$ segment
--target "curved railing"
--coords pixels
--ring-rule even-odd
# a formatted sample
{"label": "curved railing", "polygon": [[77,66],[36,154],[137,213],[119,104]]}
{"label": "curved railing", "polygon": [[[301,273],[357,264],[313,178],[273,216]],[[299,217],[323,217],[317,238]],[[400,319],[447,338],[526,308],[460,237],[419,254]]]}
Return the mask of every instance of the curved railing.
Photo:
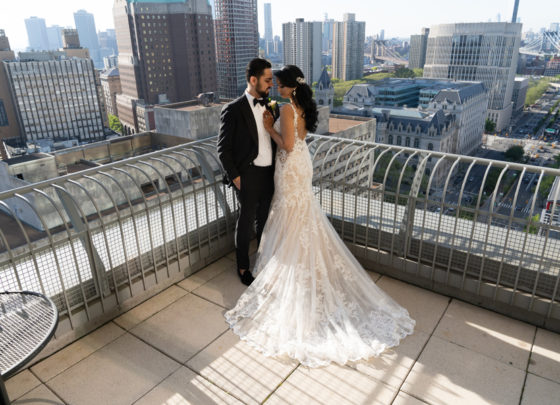
{"label": "curved railing", "polygon": [[[554,197],[546,220],[541,222],[536,216],[542,214],[542,184],[560,176],[560,170],[310,134],[308,143],[314,166],[313,188],[324,210],[350,249],[367,267],[439,292],[458,297],[555,330],[559,330],[560,228],[554,220],[560,195]],[[0,284],[4,290],[19,289],[39,291],[53,298],[61,315],[59,330],[70,330],[151,295],[231,251],[237,206],[232,190],[224,185],[215,147],[216,138],[210,138],[128,159],[0,193]]]}

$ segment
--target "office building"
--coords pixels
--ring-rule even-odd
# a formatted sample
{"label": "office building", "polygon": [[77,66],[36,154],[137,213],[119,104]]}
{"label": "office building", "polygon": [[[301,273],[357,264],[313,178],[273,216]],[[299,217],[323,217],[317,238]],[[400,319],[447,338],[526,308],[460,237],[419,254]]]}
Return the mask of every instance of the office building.
{"label": "office building", "polygon": [[91,60],[74,58],[70,59],[52,58],[51,60],[35,61],[4,61],[3,65],[6,70],[12,96],[15,102],[23,140],[29,142],[45,139],[51,139],[57,141],[75,139],[84,142],[102,139],[104,134],[101,107],[97,90],[94,67]]}
{"label": "office building", "polygon": [[514,82],[514,86],[512,96],[513,105],[512,110],[512,114],[514,117],[522,113],[528,89],[529,79],[521,77],[516,77]]}
{"label": "office building", "polygon": [[25,23],[28,37],[29,45],[30,50],[48,50],[49,48],[48,38],[46,25],[44,19],[40,18],[34,16],[27,19],[25,19]]}
{"label": "office building", "polygon": [[120,94],[122,92],[119,72],[118,68],[114,67],[100,73],[100,80],[102,88],[104,98],[105,102],[105,107],[107,115],[113,115],[118,116],[118,112],[116,100],[117,94]]}
{"label": "office building", "polygon": [[328,19],[328,15],[325,13],[325,19],[322,23],[322,51],[328,53],[332,51],[333,35],[334,26],[335,20],[333,19]]}
{"label": "office building", "polygon": [[96,67],[101,68],[102,66],[102,59],[100,53],[100,48],[93,14],[89,13],[84,10],[80,10],[74,13],[74,19],[80,42],[83,47],[88,49],[92,59]]}
{"label": "office building", "polygon": [[63,29],[62,34],[63,51],[68,58],[76,57],[78,58],[89,59],[91,58],[90,54],[89,49],[81,47],[79,36],[77,30],[73,29]]}
{"label": "office building", "polygon": [[218,78],[218,92],[221,97],[230,98],[235,98],[241,95],[247,86],[245,71],[249,61],[258,56],[258,27],[257,0],[215,0],[215,19],[214,23],[217,47],[216,52]]}
{"label": "office building", "polygon": [[452,114],[457,130],[457,136],[452,147],[453,153],[471,154],[482,144],[482,137],[488,102],[488,97],[484,87],[481,82],[459,82],[455,81],[419,78],[415,79],[403,79],[389,78],[370,84],[361,84],[355,85],[344,95],[342,112],[353,115],[372,116],[374,112],[388,108],[395,110],[393,114],[404,115],[424,116],[439,111]]}
{"label": "office building", "polygon": [[10,90],[9,83],[4,65],[1,61],[11,61],[15,60],[15,54],[10,48],[9,40],[5,33],[5,31],[0,29],[0,140],[9,139],[15,139],[19,138],[20,134],[16,113],[12,99]]}
{"label": "office building", "polygon": [[264,3],[264,15],[265,33],[264,37],[266,42],[272,42],[273,40],[272,18],[271,17],[271,4],[269,3]]}
{"label": "office building", "polygon": [[303,18],[299,18],[293,23],[283,23],[283,63],[297,65],[302,71],[308,84],[318,81],[321,74],[321,56],[322,26],[322,22],[305,22]]}
{"label": "office building", "polygon": [[48,27],[47,26],[48,45],[49,43],[48,49],[51,50],[57,50],[61,48],[62,48],[62,34],[63,28],[57,25]]}
{"label": "office building", "polygon": [[120,76],[122,91],[116,98],[118,114],[126,133],[149,130],[154,128],[153,105],[157,104],[190,100],[200,93],[217,90],[216,77],[216,56],[212,22],[211,8],[206,0],[182,1],[142,1],[116,0],[113,9],[117,41],[119,50],[118,67]]}
{"label": "office building", "polygon": [[410,44],[409,59],[409,63],[408,67],[411,69],[416,68],[423,68],[425,63],[426,57],[426,51],[428,39],[429,32],[429,28],[422,28],[421,35],[411,35]]}
{"label": "office building", "polygon": [[496,130],[501,131],[509,125],[512,112],[512,96],[521,36],[521,24],[515,23],[458,23],[432,26],[429,33],[424,70],[424,77],[474,81],[481,81],[487,90],[489,99],[487,117],[496,123]]}
{"label": "office building", "polygon": [[361,79],[363,75],[365,35],[365,22],[356,22],[354,14],[344,14],[344,22],[334,22],[333,33],[332,70],[332,77],[345,81],[350,80]]}

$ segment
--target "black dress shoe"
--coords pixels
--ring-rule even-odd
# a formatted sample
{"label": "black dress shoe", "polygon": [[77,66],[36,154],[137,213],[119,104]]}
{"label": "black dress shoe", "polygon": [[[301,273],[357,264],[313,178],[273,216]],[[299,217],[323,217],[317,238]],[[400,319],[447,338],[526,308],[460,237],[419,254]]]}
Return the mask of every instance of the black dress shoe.
{"label": "black dress shoe", "polygon": [[253,282],[254,278],[249,270],[245,270],[243,274],[240,271],[240,269],[237,269],[237,273],[242,283],[248,286]]}

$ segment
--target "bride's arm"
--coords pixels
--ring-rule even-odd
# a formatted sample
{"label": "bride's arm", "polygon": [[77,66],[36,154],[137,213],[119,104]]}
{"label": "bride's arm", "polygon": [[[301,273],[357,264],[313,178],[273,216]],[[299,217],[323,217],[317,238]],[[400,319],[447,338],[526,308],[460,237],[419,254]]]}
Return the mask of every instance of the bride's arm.
{"label": "bride's arm", "polygon": [[294,116],[293,110],[287,104],[282,107],[280,115],[282,134],[279,134],[273,127],[273,120],[272,115],[269,111],[265,111],[263,121],[265,128],[279,148],[283,149],[289,152],[292,151],[295,141]]}

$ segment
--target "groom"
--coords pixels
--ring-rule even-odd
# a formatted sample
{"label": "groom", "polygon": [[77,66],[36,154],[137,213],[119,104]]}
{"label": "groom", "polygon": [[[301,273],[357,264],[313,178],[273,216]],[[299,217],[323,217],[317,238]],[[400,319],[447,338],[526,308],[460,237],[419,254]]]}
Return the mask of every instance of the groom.
{"label": "groom", "polygon": [[[256,236],[259,244],[268,214],[274,190],[274,158],[276,146],[263,126],[263,113],[270,108],[267,99],[269,92],[273,85],[273,78],[271,65],[266,59],[256,58],[250,61],[246,69],[247,88],[242,96],[223,107],[221,114],[221,124],[218,142],[218,155],[224,169],[227,183],[235,188],[239,206],[239,215],[236,226],[235,237],[238,276],[243,284],[250,285],[254,279],[249,269],[249,244],[254,223],[256,222]],[[277,118],[278,107],[272,113]]]}

